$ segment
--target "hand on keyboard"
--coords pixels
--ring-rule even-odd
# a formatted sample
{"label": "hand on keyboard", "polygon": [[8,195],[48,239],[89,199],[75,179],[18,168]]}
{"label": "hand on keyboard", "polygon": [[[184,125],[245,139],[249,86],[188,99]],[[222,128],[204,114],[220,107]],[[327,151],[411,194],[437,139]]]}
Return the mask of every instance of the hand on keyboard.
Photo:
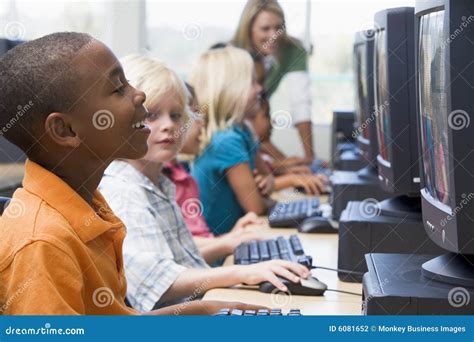
{"label": "hand on keyboard", "polygon": [[145,315],[216,315],[221,309],[239,310],[245,311],[248,310],[269,310],[269,308],[260,305],[248,304],[237,302],[220,301],[210,300],[194,300],[187,302],[183,306],[183,303],[164,307],[163,308],[143,313]]}
{"label": "hand on keyboard", "polygon": [[258,241],[262,240],[266,238],[266,236],[263,232],[259,232],[257,228],[243,228],[236,230],[232,230],[231,232],[216,238],[223,240],[227,250],[228,254],[231,254],[240,244],[245,243],[251,241]]}
{"label": "hand on keyboard", "polygon": [[324,185],[324,178],[320,175],[304,175],[292,174],[286,176],[291,177],[290,180],[291,185],[296,188],[301,188],[306,194],[313,195],[319,195],[323,193],[328,192],[327,191]]}
{"label": "hand on keyboard", "polygon": [[275,185],[275,179],[273,175],[272,174],[264,175],[259,174],[257,170],[254,170],[254,178],[261,195],[265,196],[270,194],[273,192]]}
{"label": "hand on keyboard", "polygon": [[289,316],[302,316],[300,309],[290,309],[286,314],[282,312],[282,309],[278,308],[269,310],[267,309],[261,309],[257,311],[253,310],[242,310],[225,308],[220,310],[216,315],[219,316],[284,316],[282,315]]}
{"label": "hand on keyboard", "polygon": [[238,265],[232,267],[236,267],[236,275],[243,284],[252,285],[256,285],[266,281],[272,283],[277,288],[282,291],[287,291],[287,288],[278,277],[285,278],[295,283],[299,282],[300,278],[307,279],[311,272],[304,266],[297,263],[284,260],[272,260],[250,265]]}

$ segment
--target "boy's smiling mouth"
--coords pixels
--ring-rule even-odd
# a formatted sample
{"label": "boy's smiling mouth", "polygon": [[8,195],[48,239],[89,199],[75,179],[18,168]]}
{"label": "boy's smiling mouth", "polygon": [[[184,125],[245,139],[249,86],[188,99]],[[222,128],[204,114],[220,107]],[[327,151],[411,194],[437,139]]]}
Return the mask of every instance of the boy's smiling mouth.
{"label": "boy's smiling mouth", "polygon": [[150,115],[150,113],[148,109],[144,106],[143,107],[145,111],[145,114],[142,119],[132,124],[131,127],[134,129],[144,133],[151,133],[151,131],[150,127],[146,124],[146,120]]}
{"label": "boy's smiling mouth", "polygon": [[151,133],[151,129],[149,127],[145,122],[146,122],[144,118],[143,120],[133,123],[131,126],[133,129],[143,133],[149,134]]}
{"label": "boy's smiling mouth", "polygon": [[142,121],[137,122],[133,124],[132,123],[132,128],[137,129],[141,129],[145,127],[146,126],[145,121],[146,120],[142,120]]}

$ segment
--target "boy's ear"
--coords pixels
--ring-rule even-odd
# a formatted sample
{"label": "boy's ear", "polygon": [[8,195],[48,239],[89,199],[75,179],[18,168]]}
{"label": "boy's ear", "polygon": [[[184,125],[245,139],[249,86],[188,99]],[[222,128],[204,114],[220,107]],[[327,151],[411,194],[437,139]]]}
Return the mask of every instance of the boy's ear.
{"label": "boy's ear", "polygon": [[66,147],[70,147],[75,148],[79,146],[81,142],[79,137],[72,127],[70,117],[63,113],[55,112],[49,114],[45,121],[45,131],[49,138],[59,145]]}

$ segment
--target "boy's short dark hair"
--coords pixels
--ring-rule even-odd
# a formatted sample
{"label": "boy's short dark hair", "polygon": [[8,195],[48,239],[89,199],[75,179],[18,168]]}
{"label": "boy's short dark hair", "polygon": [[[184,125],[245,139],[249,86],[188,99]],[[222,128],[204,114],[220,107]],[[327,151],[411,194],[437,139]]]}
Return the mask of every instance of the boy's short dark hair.
{"label": "boy's short dark hair", "polygon": [[19,147],[28,155],[39,138],[44,132],[44,121],[47,115],[52,112],[67,112],[81,95],[77,93],[80,81],[71,65],[74,57],[80,49],[93,42],[93,38],[87,34],[71,32],[62,32],[48,35],[17,46],[9,51],[0,58],[0,134]]}

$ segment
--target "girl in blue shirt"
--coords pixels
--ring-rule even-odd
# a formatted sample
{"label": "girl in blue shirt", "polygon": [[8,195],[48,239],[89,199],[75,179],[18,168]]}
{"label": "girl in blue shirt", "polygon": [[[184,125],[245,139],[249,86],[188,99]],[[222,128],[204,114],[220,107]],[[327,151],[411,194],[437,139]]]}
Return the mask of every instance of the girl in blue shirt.
{"label": "girl in blue shirt", "polygon": [[[216,236],[228,232],[239,218],[248,212],[252,211],[260,215],[267,211],[265,196],[271,192],[273,185],[273,179],[261,158],[256,154],[260,144],[244,120],[247,112],[255,110],[258,100],[258,96],[262,89],[256,80],[254,63],[249,53],[242,49],[230,46],[208,51],[201,56],[190,77],[190,83],[195,89],[197,99],[206,122],[204,132],[202,152],[195,161],[191,174],[199,184],[204,217]],[[257,173],[264,176],[254,177]]]}

